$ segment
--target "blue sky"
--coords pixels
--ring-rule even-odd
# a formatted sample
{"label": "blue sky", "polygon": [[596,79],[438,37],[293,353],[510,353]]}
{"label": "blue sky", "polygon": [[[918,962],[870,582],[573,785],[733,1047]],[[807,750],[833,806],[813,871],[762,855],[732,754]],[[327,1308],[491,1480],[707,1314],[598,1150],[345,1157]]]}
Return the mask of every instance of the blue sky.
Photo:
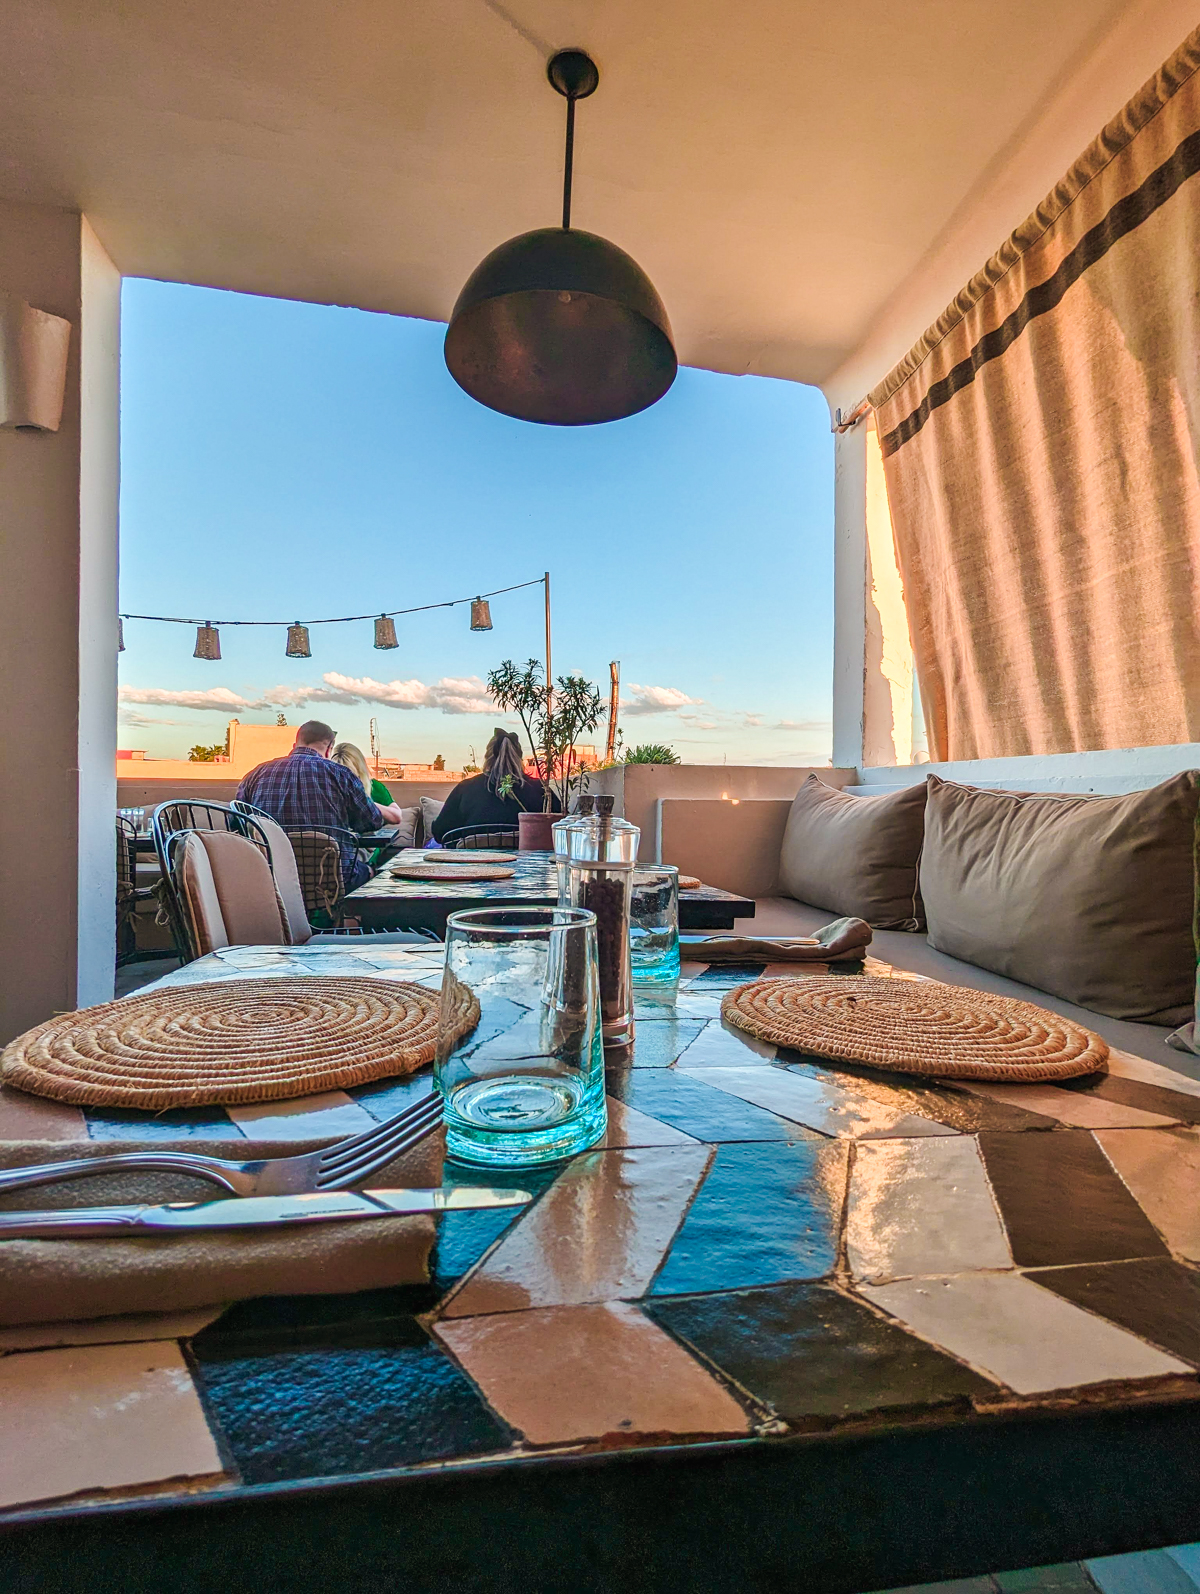
{"label": "blue sky", "polygon": [[[609,659],[620,659],[625,741],[667,741],[686,762],[810,763],[829,758],[832,633],[832,448],[825,402],[815,390],[773,380],[682,370],[667,398],[645,413],[605,427],[550,428],[513,421],[474,404],[445,372],[441,324],[130,279],[123,286],[121,610],[229,619],[295,619],[403,608],[512,585],[552,571],[554,672],[580,671],[607,691]],[[498,716],[484,701],[483,679],[502,659],[542,656],[542,591],[534,588],[492,600],[493,632],[471,634],[466,607],[398,619],[398,650],[375,651],[370,623],[313,628],[310,660],[285,659],[283,630],[224,629],[220,663],[193,660],[194,633],[185,627],[126,621],[119,744],[179,758],[192,743],[223,740],[226,721],[322,718],[365,747],[369,718],[378,717],[383,756],[422,763],[441,752],[452,769],[482,748]]]}

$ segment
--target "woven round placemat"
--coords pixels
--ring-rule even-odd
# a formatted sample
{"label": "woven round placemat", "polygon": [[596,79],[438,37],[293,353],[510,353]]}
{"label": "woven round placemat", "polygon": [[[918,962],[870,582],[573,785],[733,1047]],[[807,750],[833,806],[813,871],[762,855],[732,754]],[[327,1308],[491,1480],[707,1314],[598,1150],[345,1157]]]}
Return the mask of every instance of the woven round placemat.
{"label": "woven round placemat", "polygon": [[700,878],[691,875],[679,874],[678,879],[678,888],[681,890],[694,890],[702,887],[702,882]]}
{"label": "woven round placemat", "polygon": [[[355,977],[288,976],[204,983],[149,992],[55,1017],[12,1041],[0,1056],[0,1081],[24,1091],[70,1103],[160,1109],[175,1106],[246,1103],[296,1097],[413,1072],[433,1059],[437,1037],[440,993],[412,983]],[[455,1034],[467,1034],[479,1021],[478,1001],[465,986],[458,986]]]}
{"label": "woven round placemat", "polygon": [[459,849],[455,848],[434,850],[423,855],[423,862],[444,865],[448,867],[481,864],[502,864],[516,861],[518,853],[510,851],[497,851],[482,849]]}
{"label": "woven round placemat", "polygon": [[828,1058],[918,1075],[1013,1082],[1047,1081],[1085,1074],[1101,1068],[1108,1056],[1108,1046],[1099,1036],[1045,1009],[1018,999],[932,981],[858,975],[759,980],[728,992],[722,1002],[722,1015],[729,1023],[765,1041]]}
{"label": "woven round placemat", "polygon": [[448,865],[415,863],[390,865],[383,872],[399,879],[415,880],[464,881],[482,881],[512,878],[514,873],[513,869],[483,865]]}

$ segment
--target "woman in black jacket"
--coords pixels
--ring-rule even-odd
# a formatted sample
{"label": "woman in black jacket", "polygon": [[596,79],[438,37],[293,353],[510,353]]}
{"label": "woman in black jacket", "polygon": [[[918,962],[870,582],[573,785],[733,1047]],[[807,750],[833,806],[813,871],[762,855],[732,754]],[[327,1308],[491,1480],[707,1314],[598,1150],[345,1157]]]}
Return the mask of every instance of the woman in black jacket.
{"label": "woman in black jacket", "polygon": [[[458,784],[447,799],[432,827],[433,837],[440,842],[446,834],[469,826],[477,829],[516,828],[520,812],[543,812],[544,783],[525,775],[521,742],[517,734],[496,728],[486,748],[483,772]],[[551,811],[561,813],[561,803],[552,796]],[[511,795],[500,795],[502,785]]]}

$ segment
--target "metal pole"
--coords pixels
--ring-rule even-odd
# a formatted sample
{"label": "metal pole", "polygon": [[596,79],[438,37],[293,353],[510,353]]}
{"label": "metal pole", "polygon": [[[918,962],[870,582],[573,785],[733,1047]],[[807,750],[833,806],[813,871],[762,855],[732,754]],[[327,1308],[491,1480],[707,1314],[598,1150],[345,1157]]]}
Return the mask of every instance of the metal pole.
{"label": "metal pole", "polygon": [[611,764],[615,756],[616,737],[619,700],[619,686],[620,668],[619,661],[611,661],[610,666],[610,700],[605,762]]}
{"label": "metal pole", "polygon": [[[551,627],[550,574],[547,570],[544,574],[545,622],[545,677],[547,722],[548,726],[553,710]],[[552,772],[550,765],[552,754],[551,738],[548,734],[545,752],[547,806],[545,811],[550,812],[549,797]]]}

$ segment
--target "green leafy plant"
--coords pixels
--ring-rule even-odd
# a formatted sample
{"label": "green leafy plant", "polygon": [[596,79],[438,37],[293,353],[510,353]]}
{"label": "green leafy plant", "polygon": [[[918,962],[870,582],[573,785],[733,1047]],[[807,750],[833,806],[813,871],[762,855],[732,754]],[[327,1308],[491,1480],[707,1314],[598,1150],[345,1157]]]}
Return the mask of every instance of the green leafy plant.
{"label": "green leafy plant", "polygon": [[538,777],[544,784],[544,812],[550,812],[555,794],[566,812],[572,792],[586,782],[586,774],[579,765],[574,747],[580,737],[594,730],[602,715],[602,701],[598,689],[579,675],[558,676],[549,706],[541,662],[530,658],[522,669],[509,659],[488,675],[488,689],[500,710],[518,714],[532,750]]}
{"label": "green leafy plant", "polygon": [[218,757],[224,757],[227,751],[226,744],[205,745],[199,744],[194,746],[189,750],[188,759],[192,762],[211,762],[216,761]]}
{"label": "green leafy plant", "polygon": [[623,761],[626,764],[678,765],[680,760],[671,747],[661,744],[642,744],[625,753]]}

